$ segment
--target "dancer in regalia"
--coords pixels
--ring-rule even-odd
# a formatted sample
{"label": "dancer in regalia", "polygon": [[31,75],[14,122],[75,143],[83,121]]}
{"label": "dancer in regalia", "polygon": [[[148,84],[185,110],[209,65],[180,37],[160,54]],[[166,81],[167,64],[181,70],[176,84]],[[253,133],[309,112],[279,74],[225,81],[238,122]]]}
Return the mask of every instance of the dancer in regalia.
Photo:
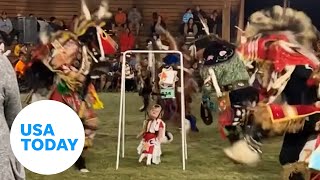
{"label": "dancer in regalia", "polygon": [[[166,124],[161,120],[163,112],[161,105],[154,105],[150,110],[148,119],[144,121],[143,128],[143,129],[139,135],[137,136],[138,138],[142,136],[142,139],[137,149],[140,156],[139,161],[141,163],[144,158],[148,158],[146,164],[151,166],[151,162],[155,164],[159,164],[161,161],[160,157],[161,157],[162,152],[161,151],[161,143],[168,141],[165,133],[166,131]],[[172,137],[170,139],[172,142]]]}
{"label": "dancer in regalia", "polygon": [[[156,103],[160,104],[163,108],[164,113],[163,118],[164,121],[173,120],[176,124],[181,125],[180,121],[181,117],[181,106],[180,108],[181,101],[180,97],[181,89],[181,81],[178,80],[180,73],[179,73],[182,68],[180,64],[180,59],[179,55],[175,54],[167,54],[163,56],[158,54],[159,55],[155,55],[154,60],[152,60],[152,54],[147,61],[141,61],[140,72],[138,76],[142,85],[143,85],[141,89],[140,94],[143,98],[143,105],[140,109],[140,111],[145,111],[148,107],[151,94],[154,99]],[[198,132],[199,130],[196,125],[196,118],[192,115],[191,104],[193,100],[193,96],[198,90],[198,86],[196,82],[193,77],[193,71],[192,69],[193,61],[189,60],[185,60],[183,65],[184,77],[185,110],[186,114],[185,119],[186,129],[188,132],[191,128],[191,131]],[[156,27],[161,35],[162,40],[158,39],[156,42],[152,41],[148,41],[148,46],[149,50],[153,50],[152,46],[157,50],[173,50],[178,51],[178,46],[176,41],[169,31],[165,30],[161,25],[157,25]],[[177,74],[174,76],[168,76],[168,79],[175,80],[162,87],[161,84],[162,79],[167,75],[161,71],[170,72],[174,72]],[[169,87],[172,88],[172,97],[166,97],[161,94],[164,89]],[[169,46],[165,46],[163,43],[167,44]],[[162,73],[163,77],[161,79],[160,77]]]}
{"label": "dancer in regalia", "polygon": [[[298,179],[302,179],[303,173],[301,172],[294,172],[296,167],[291,165],[298,162],[301,153],[306,143],[310,140],[316,138],[319,132],[316,131],[316,124],[319,119],[320,121],[320,114],[316,114],[310,116],[308,121],[306,121],[302,130],[296,133],[285,133],[279,157],[280,164],[284,167],[284,174],[288,174],[290,180]],[[316,103],[318,99],[317,96],[317,86],[313,85],[308,85],[307,81],[312,73],[312,69],[307,69],[303,66],[297,66],[295,70],[292,74],[290,79],[285,89],[284,90],[284,94],[286,101],[289,105],[310,104]]]}
{"label": "dancer in regalia", "polygon": [[[279,6],[274,6],[273,8],[259,11],[251,15],[244,34],[246,40],[239,47],[237,51],[245,63],[252,73],[250,80],[251,85],[259,88],[260,96],[260,101],[258,105],[252,109],[252,118],[246,122],[245,138],[235,143],[230,147],[224,150],[228,157],[237,162],[249,165],[254,165],[260,160],[261,150],[261,140],[266,137],[273,135],[281,135],[286,132],[283,146],[280,155],[280,160],[282,165],[293,163],[299,159],[300,152],[310,136],[315,133],[315,123],[319,120],[316,115],[320,113],[320,107],[316,95],[316,88],[319,84],[319,65],[319,59],[315,56],[312,46],[317,37],[317,30],[312,24],[310,19],[302,12],[297,11],[290,8],[285,9]],[[281,96],[283,94],[287,102],[275,103],[275,100]],[[296,174],[290,177],[295,179]]]}
{"label": "dancer in regalia", "polygon": [[[80,18],[76,20],[73,31],[59,31],[53,34],[40,36],[42,43],[31,50],[32,62],[31,69],[37,70],[42,69],[38,64],[40,61],[47,68],[54,73],[55,79],[51,81],[53,83],[47,96],[48,99],[58,101],[68,105],[78,114],[83,123],[85,131],[85,143],[83,153],[75,164],[78,170],[82,172],[89,172],[86,166],[85,156],[84,155],[89,148],[93,146],[93,141],[97,127],[98,120],[94,110],[103,108],[103,103],[99,100],[94,87],[90,81],[90,74],[92,65],[104,59],[106,54],[114,53],[117,47],[115,43],[101,28],[104,24],[104,20],[112,15],[108,11],[108,4],[103,0],[98,11],[91,15],[84,1],[82,0],[82,9],[83,13]],[[37,64],[37,68],[33,67]]]}

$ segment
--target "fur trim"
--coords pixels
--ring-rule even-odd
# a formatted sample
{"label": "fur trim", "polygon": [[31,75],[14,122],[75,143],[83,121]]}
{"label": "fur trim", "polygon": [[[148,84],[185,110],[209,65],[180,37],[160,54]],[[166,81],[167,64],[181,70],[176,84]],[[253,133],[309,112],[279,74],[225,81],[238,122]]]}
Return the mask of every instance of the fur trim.
{"label": "fur trim", "polygon": [[280,135],[286,132],[291,133],[295,133],[303,129],[305,121],[305,118],[292,120],[288,121],[273,123],[271,117],[272,116],[269,112],[268,107],[268,105],[260,103],[254,108],[254,120],[257,125],[261,125],[262,130],[270,130],[269,136]]}
{"label": "fur trim", "polygon": [[249,146],[245,140],[241,140],[231,145],[233,146],[224,149],[224,153],[232,160],[236,162],[250,166],[256,166],[260,160],[260,156],[259,153],[252,150],[251,150]]}
{"label": "fur trim", "polygon": [[173,140],[173,134],[170,132],[166,132],[166,134],[162,140],[161,143],[168,144],[166,143],[171,143]]}
{"label": "fur trim", "polygon": [[246,28],[245,33],[246,37],[252,37],[260,33],[264,33],[271,32],[269,33],[279,32],[283,32],[287,31],[292,32],[294,40],[298,42],[303,45],[311,48],[312,43],[317,37],[317,30],[313,25],[310,18],[306,14],[301,11],[299,11],[289,8],[285,9],[278,5],[268,9],[258,11],[252,14],[249,19],[249,23]]}
{"label": "fur trim", "polygon": [[311,173],[308,167],[308,164],[307,164],[303,162],[296,162],[296,163],[285,165],[283,167],[282,178],[283,180],[287,180],[290,179],[291,175],[294,173],[301,173],[304,177],[304,179],[309,180],[311,176]]}

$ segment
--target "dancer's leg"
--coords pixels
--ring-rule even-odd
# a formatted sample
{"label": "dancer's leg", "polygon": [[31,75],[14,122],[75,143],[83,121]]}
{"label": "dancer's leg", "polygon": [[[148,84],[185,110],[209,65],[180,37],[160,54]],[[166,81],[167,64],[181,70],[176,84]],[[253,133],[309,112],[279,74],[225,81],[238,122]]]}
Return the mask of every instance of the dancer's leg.
{"label": "dancer's leg", "polygon": [[299,160],[299,155],[304,146],[309,139],[310,136],[316,133],[315,130],[315,124],[319,119],[319,115],[312,115],[314,116],[310,116],[309,120],[305,122],[304,128],[300,132],[294,133],[286,133],[283,142],[279,158],[281,165],[284,165],[289,163],[293,163]]}
{"label": "dancer's leg", "polygon": [[[279,157],[280,164],[283,165],[291,164],[297,162],[299,159],[300,154],[303,148],[311,136],[316,133],[315,130],[315,124],[319,119],[319,115],[312,115],[314,116],[310,116],[309,121],[305,121],[305,125],[301,132],[295,133],[287,133],[285,134],[282,146]],[[294,173],[290,176],[290,180],[304,180],[302,173]]]}
{"label": "dancer's leg", "polygon": [[78,170],[82,172],[89,172],[86,167],[86,164],[85,159],[83,155],[81,155],[76,162],[75,165]]}
{"label": "dancer's leg", "polygon": [[230,143],[232,144],[237,141],[240,140],[240,135],[236,126],[226,126],[225,128],[228,132],[228,133],[227,137]]}

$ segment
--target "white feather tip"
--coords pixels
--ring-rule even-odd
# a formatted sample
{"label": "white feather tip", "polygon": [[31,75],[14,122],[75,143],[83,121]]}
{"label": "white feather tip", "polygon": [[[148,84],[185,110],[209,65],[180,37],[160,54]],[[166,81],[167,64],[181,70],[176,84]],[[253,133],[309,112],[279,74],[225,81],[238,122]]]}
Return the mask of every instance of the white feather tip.
{"label": "white feather tip", "polygon": [[96,13],[96,15],[98,18],[99,19],[105,18],[109,18],[113,15],[111,14],[113,13],[109,12],[109,8],[108,1],[104,0],[106,1],[102,1],[98,10]]}
{"label": "white feather tip", "polygon": [[82,11],[86,19],[87,20],[91,20],[91,15],[88,7],[87,6],[86,2],[84,1],[86,0],[81,0]]}

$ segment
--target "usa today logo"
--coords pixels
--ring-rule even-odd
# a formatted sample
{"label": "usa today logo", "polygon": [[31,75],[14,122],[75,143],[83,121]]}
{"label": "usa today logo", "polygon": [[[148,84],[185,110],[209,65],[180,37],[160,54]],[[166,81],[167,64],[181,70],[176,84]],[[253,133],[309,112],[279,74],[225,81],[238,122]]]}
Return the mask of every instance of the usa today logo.
{"label": "usa today logo", "polygon": [[42,100],[31,104],[24,108],[16,117],[11,128],[10,139],[12,150],[18,161],[26,168],[32,172],[44,175],[50,175],[59,173],[65,171],[73,165],[81,155],[84,146],[85,138],[85,134],[83,125],[79,117],[71,108],[64,104],[56,101],[46,100]]}

